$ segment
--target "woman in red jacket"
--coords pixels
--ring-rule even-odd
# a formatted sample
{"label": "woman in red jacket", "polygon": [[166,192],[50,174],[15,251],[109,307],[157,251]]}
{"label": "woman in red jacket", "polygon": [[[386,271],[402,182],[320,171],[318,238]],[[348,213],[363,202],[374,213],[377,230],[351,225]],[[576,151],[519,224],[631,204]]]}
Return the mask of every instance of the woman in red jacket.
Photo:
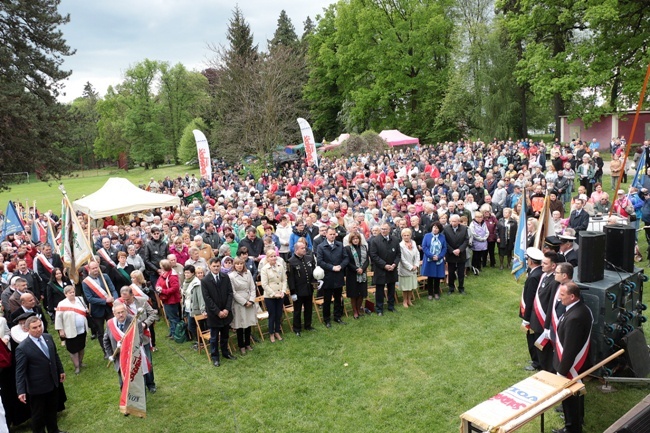
{"label": "woman in red jacket", "polygon": [[173,338],[176,325],[180,322],[180,306],[181,298],[180,283],[178,275],[172,268],[169,260],[164,259],[160,261],[159,277],[156,284],[156,290],[159,295],[160,299],[163,304],[165,315],[169,323],[170,328],[168,337]]}

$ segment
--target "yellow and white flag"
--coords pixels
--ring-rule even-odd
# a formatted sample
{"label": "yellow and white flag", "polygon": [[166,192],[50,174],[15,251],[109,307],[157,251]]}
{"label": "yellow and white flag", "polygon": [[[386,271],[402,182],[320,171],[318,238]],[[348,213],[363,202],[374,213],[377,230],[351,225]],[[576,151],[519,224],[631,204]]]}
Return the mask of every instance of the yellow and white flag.
{"label": "yellow and white flag", "polygon": [[71,279],[77,282],[78,276],[78,269],[91,259],[92,254],[92,250],[86,238],[83,230],[68,200],[65,196],[63,199],[63,205],[61,241],[61,257],[65,267],[69,269],[68,274]]}

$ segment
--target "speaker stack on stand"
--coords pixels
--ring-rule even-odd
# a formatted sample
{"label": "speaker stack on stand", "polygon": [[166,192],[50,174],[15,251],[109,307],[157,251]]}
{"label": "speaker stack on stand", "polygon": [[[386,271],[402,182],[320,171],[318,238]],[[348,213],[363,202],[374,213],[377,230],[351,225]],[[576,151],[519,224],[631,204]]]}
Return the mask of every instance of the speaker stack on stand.
{"label": "speaker stack on stand", "polygon": [[619,375],[637,377],[644,377],[650,373],[650,357],[641,326],[647,320],[643,313],[646,307],[642,302],[643,284],[647,279],[642,269],[634,268],[635,231],[633,227],[622,225],[607,225],[604,232],[581,232],[578,253],[578,265],[576,282],[581,290],[581,296],[592,312],[594,319],[590,352],[592,362],[596,363],[604,359],[622,347],[626,349],[626,354],[604,367],[599,373],[603,376]]}

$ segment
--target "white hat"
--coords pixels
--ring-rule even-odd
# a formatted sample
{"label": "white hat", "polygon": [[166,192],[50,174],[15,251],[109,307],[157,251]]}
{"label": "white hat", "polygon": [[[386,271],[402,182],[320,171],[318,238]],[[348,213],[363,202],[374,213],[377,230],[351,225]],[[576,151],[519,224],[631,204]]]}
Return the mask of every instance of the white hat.
{"label": "white hat", "polygon": [[313,272],[313,277],[317,280],[323,280],[325,275],[324,272],[324,271],[320,266],[316,266]]}
{"label": "white hat", "polygon": [[544,253],[540,250],[534,247],[530,247],[526,249],[526,255],[531,259],[537,261],[541,261],[544,257]]}

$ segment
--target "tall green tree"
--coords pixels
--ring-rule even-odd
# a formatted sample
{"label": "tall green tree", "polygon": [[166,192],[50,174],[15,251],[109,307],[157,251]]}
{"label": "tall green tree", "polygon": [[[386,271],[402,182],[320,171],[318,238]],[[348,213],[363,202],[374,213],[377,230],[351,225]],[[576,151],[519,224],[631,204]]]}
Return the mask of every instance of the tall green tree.
{"label": "tall green tree", "polygon": [[269,50],[271,53],[275,47],[282,46],[292,48],[297,48],[299,41],[293,25],[285,10],[282,10],[277,22],[277,26],[272,39],[268,41]]}
{"label": "tall green tree", "polygon": [[96,105],[96,109],[99,117],[97,124],[97,136],[94,143],[94,152],[97,157],[105,159],[114,160],[119,158],[121,154],[129,155],[132,143],[125,135],[126,114],[128,109],[126,101],[127,97],[120,88],[116,89],[112,86],[109,86],[103,99],[99,100]]}
{"label": "tall green tree", "polygon": [[314,130],[316,141],[327,138],[332,141],[343,130],[344,126],[339,117],[344,101],[344,92],[338,82],[338,78],[340,74],[340,67],[337,56],[338,44],[336,37],[336,19],[338,4],[333,4],[324,10],[323,15],[316,17],[318,23],[315,29],[310,33],[305,34],[303,41],[307,43],[307,60],[309,75],[308,80],[303,89],[303,96],[309,105],[311,125]]}
{"label": "tall green tree", "polygon": [[208,82],[206,77],[199,73],[189,71],[180,63],[170,67],[168,63],[160,63],[160,71],[159,102],[162,106],[162,123],[165,135],[170,145],[169,152],[177,165],[179,161],[178,148],[183,131],[186,125],[195,117],[201,115],[208,101],[208,95],[207,90]]}
{"label": "tall green tree", "polygon": [[162,117],[162,106],[157,103],[154,88],[156,78],[160,71],[160,62],[147,59],[127,69],[123,86],[125,96],[124,102],[127,106],[123,134],[131,142],[130,157],[137,163],[145,164],[145,168],[155,168],[164,162],[166,156],[171,156],[170,138],[165,136],[163,127],[160,121]]}
{"label": "tall green tree", "polygon": [[99,95],[90,82],[86,82],[82,96],[76,99],[70,104],[67,112],[69,125],[68,137],[64,144],[64,151],[70,160],[78,163],[81,168],[90,168],[95,166],[95,160],[93,147],[98,134],[98,130],[97,123],[100,118],[97,109],[97,104],[99,100]]}
{"label": "tall green tree", "polygon": [[[338,118],[349,131],[355,131],[401,127],[406,132],[424,137],[431,129],[447,87],[452,46],[453,23],[451,13],[452,0],[438,0],[430,2],[422,2],[418,0],[351,0],[347,2],[341,1],[327,11],[335,16],[333,24],[333,33],[322,42],[317,39],[323,28],[320,21],[314,39],[314,48],[310,50],[310,61],[314,60],[312,54],[317,53],[316,68],[320,68],[319,61],[323,61],[323,69],[309,77],[314,80],[307,89],[309,101],[322,101],[332,89],[328,84],[335,83],[342,96]],[[330,26],[326,11],[325,26]],[[318,113],[313,113],[315,119],[320,120]]]}
{"label": "tall green tree", "polygon": [[[22,171],[36,172],[42,178],[53,176],[57,177],[67,172],[73,166],[60,149],[67,132],[66,109],[55,100],[62,90],[64,80],[71,72],[60,68],[64,57],[75,54],[63,37],[61,27],[69,22],[69,16],[60,14],[58,10],[60,0],[0,1],[0,171],[4,173]],[[6,178],[0,176],[0,189],[6,188]]]}
{"label": "tall green tree", "polygon": [[183,162],[188,162],[198,157],[195,136],[194,138],[193,130],[197,129],[205,133],[207,127],[204,121],[200,118],[194,118],[184,128],[179,144],[178,151],[179,159]]}

